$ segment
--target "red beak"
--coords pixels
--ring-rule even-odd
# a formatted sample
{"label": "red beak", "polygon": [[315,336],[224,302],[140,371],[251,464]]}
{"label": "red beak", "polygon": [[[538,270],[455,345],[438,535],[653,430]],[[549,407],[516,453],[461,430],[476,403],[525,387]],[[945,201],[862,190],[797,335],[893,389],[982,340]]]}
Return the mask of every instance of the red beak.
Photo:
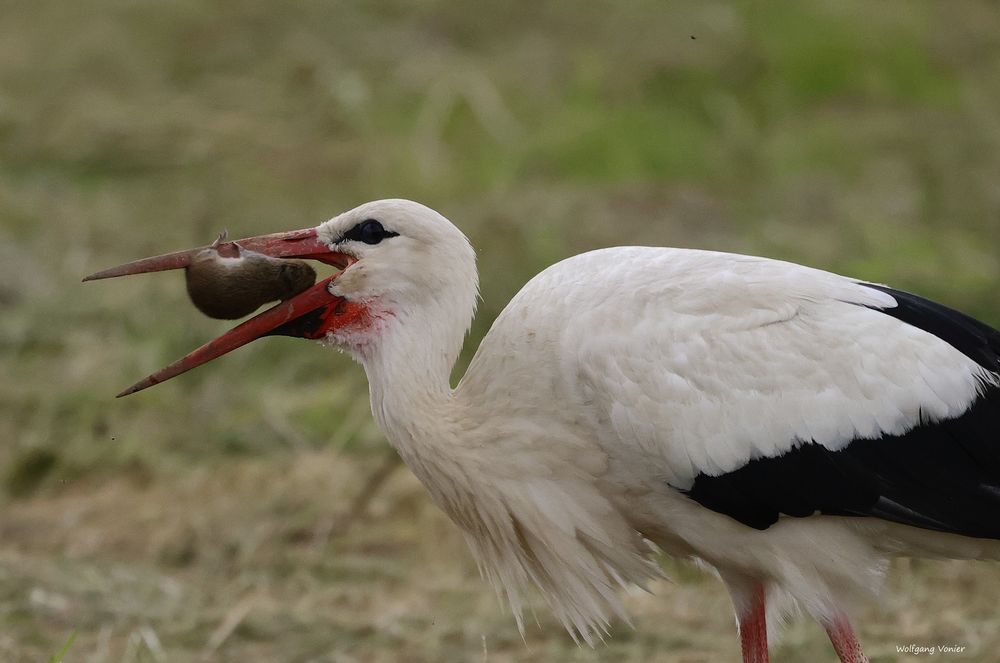
{"label": "red beak", "polygon": [[[367,314],[364,306],[331,294],[328,287],[340,273],[319,282],[295,296],[282,302],[246,321],[118,394],[123,397],[162,382],[210,361],[263,336],[280,335],[314,339],[322,338],[329,332],[357,320]],[[231,257],[238,255],[237,244],[244,249],[279,258],[300,258],[317,260],[344,269],[355,261],[353,257],[332,250],[329,245],[319,239],[314,228],[288,232],[278,233],[219,243],[216,247],[221,255]],[[93,274],[82,280],[87,281],[127,275],[184,268],[190,264],[192,258],[207,246],[138,260]]]}

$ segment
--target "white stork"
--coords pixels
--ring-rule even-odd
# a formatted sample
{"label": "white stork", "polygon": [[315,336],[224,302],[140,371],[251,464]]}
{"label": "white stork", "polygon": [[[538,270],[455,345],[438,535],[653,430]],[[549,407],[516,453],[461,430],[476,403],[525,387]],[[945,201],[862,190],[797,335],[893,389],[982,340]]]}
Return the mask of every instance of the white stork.
{"label": "white stork", "polygon": [[[616,589],[646,583],[660,574],[653,550],[701,560],[717,570],[734,602],[745,663],[768,661],[766,605],[797,603],[824,626],[842,662],[866,661],[847,615],[858,599],[875,591],[893,555],[979,559],[1000,557],[1000,391],[1000,333],[966,315],[914,295],[787,262],[708,251],[639,247],[606,248],[567,259],[535,276],[498,316],[457,388],[448,381],[476,308],[478,281],[474,252],[465,236],[443,216],[424,206],[400,199],[363,204],[311,229],[244,239],[237,245],[272,256],[318,259],[342,268],[341,272],[260,314],[120,394],[136,392],[219,356],[262,335],[281,334],[322,340],[350,353],[367,372],[372,410],[379,427],[439,506],[460,527],[484,575],[507,597],[520,628],[524,589],[535,584],[558,619],[573,635],[593,644],[616,618],[627,619]],[[200,249],[132,262],[88,279],[184,267]]]}

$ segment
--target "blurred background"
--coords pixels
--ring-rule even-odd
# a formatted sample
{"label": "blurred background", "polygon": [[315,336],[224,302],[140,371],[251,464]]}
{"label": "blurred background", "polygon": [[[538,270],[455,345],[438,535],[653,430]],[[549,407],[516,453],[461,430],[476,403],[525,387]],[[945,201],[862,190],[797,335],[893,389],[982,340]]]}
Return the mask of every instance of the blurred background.
{"label": "blurred background", "polygon": [[[180,272],[81,284],[84,274],[138,257],[208,243],[224,227],[235,237],[310,226],[369,199],[408,196],[440,210],[468,234],[479,253],[484,299],[456,379],[497,313],[530,276],[559,259],[593,248],[624,244],[667,245],[764,254],[914,290],[1000,325],[1000,15],[994,2],[573,2],[491,3],[450,1],[318,2],[0,0],[0,602],[0,661],[48,661],[76,631],[66,661],[735,661],[739,654],[728,600],[716,579],[690,565],[663,561],[673,581],[628,597],[637,629],[618,624],[605,648],[578,649],[541,606],[525,642],[475,569],[458,533],[395,458],[371,421],[363,371],[342,355],[293,339],[268,339],[140,395],[115,401],[116,392],[229,327],[191,308]],[[1000,647],[996,565],[904,561],[893,566],[885,608],[861,613],[860,633],[874,661],[906,661],[895,645],[953,643],[968,646],[955,660],[991,661]],[[774,657],[783,661],[834,660],[821,628],[802,619],[789,627]]]}

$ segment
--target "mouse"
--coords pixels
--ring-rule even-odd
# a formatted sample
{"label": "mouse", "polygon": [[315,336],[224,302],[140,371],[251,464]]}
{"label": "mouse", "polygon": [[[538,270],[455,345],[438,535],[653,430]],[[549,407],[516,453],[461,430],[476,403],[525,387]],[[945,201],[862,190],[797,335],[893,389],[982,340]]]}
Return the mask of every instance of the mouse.
{"label": "mouse", "polygon": [[316,273],[312,266],[302,260],[280,259],[245,249],[234,242],[239,254],[229,258],[220,254],[219,245],[226,240],[227,232],[223,231],[211,245],[193,256],[189,265],[185,268],[187,291],[192,302],[202,313],[211,318],[233,320],[247,315],[269,302],[288,299],[312,286],[316,280]]}

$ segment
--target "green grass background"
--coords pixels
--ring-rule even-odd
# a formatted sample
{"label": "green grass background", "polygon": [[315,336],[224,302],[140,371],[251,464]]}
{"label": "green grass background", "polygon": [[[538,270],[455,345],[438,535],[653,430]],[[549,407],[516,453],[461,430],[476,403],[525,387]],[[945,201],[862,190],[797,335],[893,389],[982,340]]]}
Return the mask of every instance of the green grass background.
{"label": "green grass background", "polygon": [[[1000,325],[1000,7],[989,1],[707,2],[239,2],[232,0],[0,0],[0,661],[46,661],[77,631],[65,661],[720,661],[739,657],[730,608],[716,579],[690,566],[664,561],[673,581],[628,598],[638,628],[617,625],[606,648],[577,649],[541,607],[525,642],[476,573],[459,536],[404,469],[393,472],[360,517],[345,525],[352,501],[387,457],[387,446],[371,422],[363,371],[341,355],[293,339],[269,339],[142,394],[114,401],[117,391],[227,328],[191,308],[179,273],[80,284],[82,275],[134,258],[207,243],[224,227],[235,237],[310,226],[368,199],[408,196],[440,210],[468,234],[479,253],[484,298],[459,372],[496,314],[530,276],[556,260],[588,249],[619,244],[671,245],[764,254],[915,290]],[[885,602],[860,614],[860,633],[874,661],[906,661],[895,645],[957,643],[968,649],[945,660],[1000,661],[999,577],[994,564],[903,562],[894,565]],[[834,660],[820,628],[799,619],[774,651],[778,661]]]}

